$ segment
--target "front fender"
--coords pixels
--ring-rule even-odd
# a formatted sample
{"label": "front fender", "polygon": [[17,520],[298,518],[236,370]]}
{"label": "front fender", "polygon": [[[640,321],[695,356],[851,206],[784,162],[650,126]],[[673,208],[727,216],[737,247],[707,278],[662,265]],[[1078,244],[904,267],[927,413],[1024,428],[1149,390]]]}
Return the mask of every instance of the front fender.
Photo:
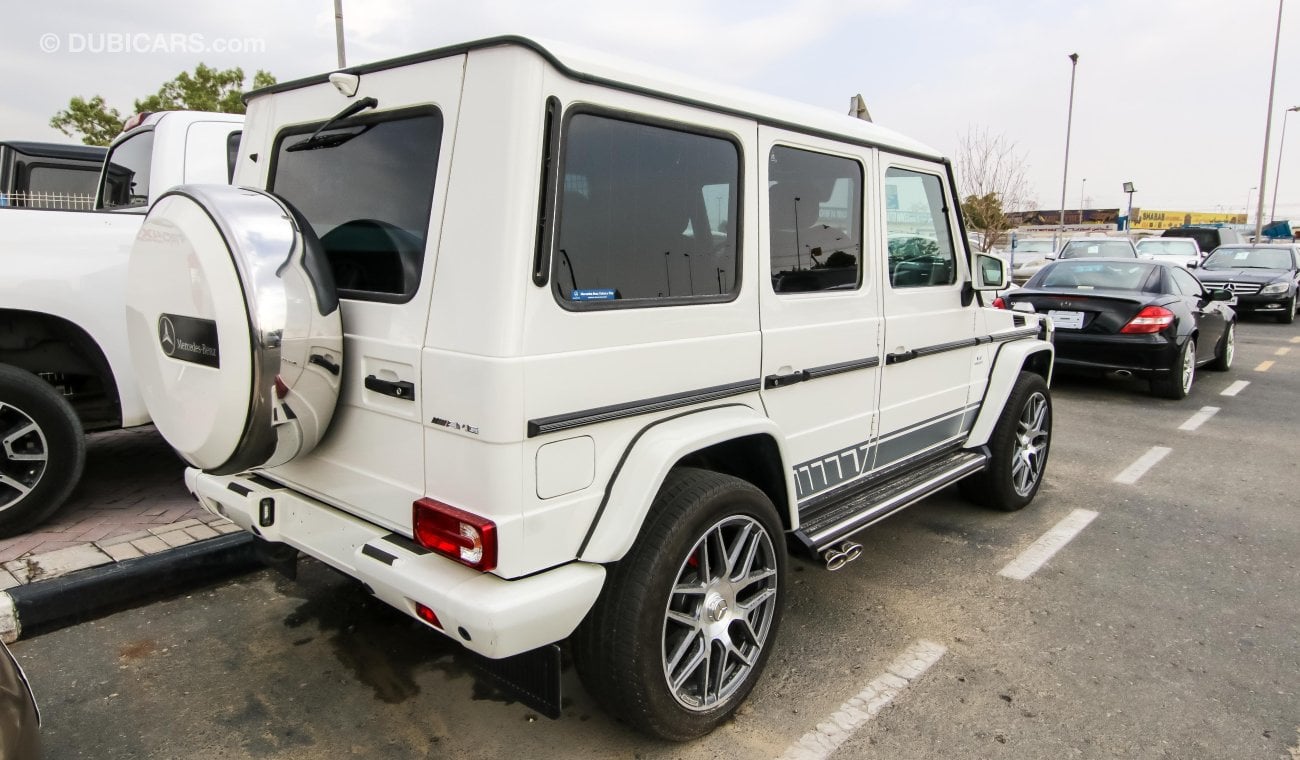
{"label": "front fender", "polygon": [[1035,355],[1046,353],[1048,370],[1045,378],[1050,384],[1052,363],[1054,359],[1054,347],[1049,341],[1034,339],[1009,342],[999,346],[980,410],[966,443],[968,448],[986,444],[990,437],[1021,371]]}
{"label": "front fender", "polygon": [[[710,446],[743,437],[767,435],[775,442],[781,461],[779,465],[786,484],[786,494],[796,494],[792,471],[786,465],[783,437],[778,427],[759,410],[740,404],[732,404],[659,420],[638,434],[613,474],[604,499],[597,513],[592,530],[579,554],[583,561],[603,563],[615,561],[623,557],[632,546],[670,469],[685,456]],[[790,495],[786,504],[776,504],[777,508],[788,513],[791,525],[797,525],[797,508]]]}

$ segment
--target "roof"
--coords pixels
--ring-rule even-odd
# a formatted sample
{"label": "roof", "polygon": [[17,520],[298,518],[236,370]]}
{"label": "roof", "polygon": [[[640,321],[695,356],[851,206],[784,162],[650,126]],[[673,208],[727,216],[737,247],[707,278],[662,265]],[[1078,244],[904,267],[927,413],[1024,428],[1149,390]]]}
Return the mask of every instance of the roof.
{"label": "roof", "polygon": [[103,147],[86,145],[53,143],[30,141],[20,141],[6,140],[0,142],[0,146],[9,147],[18,152],[34,157],[79,160],[101,162],[107,153],[107,149]]}
{"label": "roof", "polygon": [[[717,84],[563,43],[540,41],[516,35],[505,35],[436,49],[411,55],[345,68],[340,71],[361,75],[494,47],[515,46],[529,49],[544,59],[560,73],[574,80],[650,95],[669,101],[730,115],[755,119],[767,125],[872,146],[885,147],[897,152],[933,160],[943,160],[942,154],[933,148],[881,126],[829,110],[738,88]],[[261,96],[328,82],[329,72],[252,91],[244,96],[245,102]]]}

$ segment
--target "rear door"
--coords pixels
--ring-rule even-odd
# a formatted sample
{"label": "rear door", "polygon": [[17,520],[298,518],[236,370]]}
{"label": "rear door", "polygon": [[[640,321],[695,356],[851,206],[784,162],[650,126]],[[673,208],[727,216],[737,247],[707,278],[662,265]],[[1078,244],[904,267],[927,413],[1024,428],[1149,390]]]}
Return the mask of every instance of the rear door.
{"label": "rear door", "polygon": [[975,309],[962,294],[969,277],[963,243],[957,235],[955,204],[942,165],[885,155],[882,187],[886,224],[883,243],[888,250],[886,278],[882,288],[885,320],[884,357],[880,411],[880,439],[875,466],[883,468],[917,458],[960,439],[974,421],[971,394],[972,365],[976,360]]}
{"label": "rear door", "polygon": [[870,471],[877,423],[875,407],[881,361],[882,321],[880,315],[880,286],[874,266],[864,266],[864,212],[872,155],[869,150],[851,151],[844,145],[768,128],[760,128],[762,234],[760,242],[763,401],[769,416],[781,426],[789,459],[794,463],[797,497],[802,501],[852,483]]}
{"label": "rear door", "polygon": [[424,490],[423,399],[419,397],[421,363],[450,157],[455,138],[464,56],[364,74],[362,91],[379,102],[377,107],[329,125],[313,139],[315,131],[351,103],[326,84],[276,96],[277,122],[292,112],[294,124],[274,135],[268,188],[299,208],[322,242],[341,299],[344,345],[343,383],[337,410],[328,434],[312,455],[274,469],[271,476],[375,523],[409,534],[411,506]]}

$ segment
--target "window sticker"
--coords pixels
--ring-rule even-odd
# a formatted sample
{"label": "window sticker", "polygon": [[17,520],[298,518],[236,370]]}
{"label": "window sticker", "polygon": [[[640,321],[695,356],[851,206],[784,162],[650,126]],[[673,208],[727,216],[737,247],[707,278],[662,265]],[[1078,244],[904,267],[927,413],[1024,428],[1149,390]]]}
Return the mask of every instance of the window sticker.
{"label": "window sticker", "polygon": [[570,300],[575,301],[589,301],[616,300],[618,296],[616,289],[575,289],[571,291]]}

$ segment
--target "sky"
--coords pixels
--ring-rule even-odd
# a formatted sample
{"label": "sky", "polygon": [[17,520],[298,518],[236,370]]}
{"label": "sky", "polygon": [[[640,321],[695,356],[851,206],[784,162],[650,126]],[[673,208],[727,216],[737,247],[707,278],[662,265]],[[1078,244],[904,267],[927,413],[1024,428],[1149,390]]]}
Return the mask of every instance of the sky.
{"label": "sky", "polygon": [[[358,64],[499,34],[523,34],[567,42],[844,113],[853,94],[862,93],[875,121],[954,156],[963,135],[976,129],[1014,141],[1039,209],[1060,209],[1072,54],[1079,53],[1065,206],[1069,209],[1124,207],[1123,182],[1135,183],[1134,207],[1186,211],[1254,212],[1258,197],[1278,1],[1274,0],[1034,0],[782,0],[658,0],[633,4],[610,0],[482,0],[454,3],[437,0],[343,0],[348,64]],[[47,123],[72,97],[100,95],[124,113],[163,82],[201,62],[223,68],[266,69],[283,81],[336,69],[333,0],[225,0],[211,3],[150,0],[61,0],[39,3],[9,1],[0,30],[0,72],[6,85],[0,103],[0,138],[69,141]],[[1300,2],[1284,9],[1265,200],[1266,219],[1272,204],[1284,111],[1300,102]],[[1282,157],[1276,216],[1300,221],[1300,112],[1295,112]]]}

